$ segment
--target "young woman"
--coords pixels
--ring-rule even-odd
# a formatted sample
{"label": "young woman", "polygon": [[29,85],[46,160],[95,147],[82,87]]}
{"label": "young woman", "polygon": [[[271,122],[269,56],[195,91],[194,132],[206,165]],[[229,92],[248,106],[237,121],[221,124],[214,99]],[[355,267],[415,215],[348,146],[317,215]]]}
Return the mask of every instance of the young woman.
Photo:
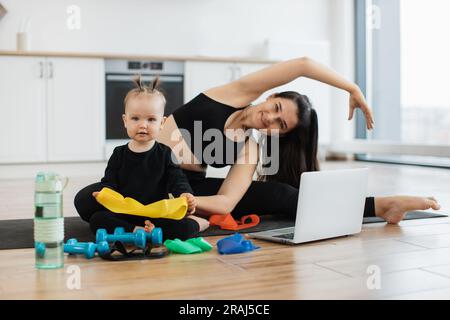
{"label": "young woman", "polygon": [[[263,102],[254,106],[250,104],[267,91],[286,84],[300,77],[316,80],[346,91],[350,94],[349,105],[349,121],[353,118],[355,109],[360,108],[365,115],[368,130],[373,129],[374,123],[372,113],[357,85],[349,82],[338,74],[306,57],[279,63],[225,85],[207,90],[177,110],[167,120],[157,140],[172,148],[187,176],[197,201],[197,211],[206,214],[225,214],[231,212],[235,218],[252,213],[263,214],[282,214],[294,217],[296,213],[300,173],[319,170],[317,156],[318,134],[318,124],[317,115],[306,96],[293,92],[287,92],[273,95]],[[409,197],[392,197],[366,198],[364,217],[380,217],[390,223],[399,223],[408,211],[433,209],[440,210],[439,203],[433,198]],[[273,175],[260,176],[259,181],[253,181],[258,161],[258,145],[255,141],[236,134],[231,137],[226,132],[243,132],[249,129],[255,129],[266,135],[277,135],[279,139],[279,170]],[[218,131],[222,134],[222,152],[211,160],[204,156],[210,142],[203,138],[210,129]],[[206,166],[223,167],[230,164],[231,168],[225,179],[206,178]],[[78,201],[91,194],[93,189],[89,186],[79,192]],[[232,155],[226,153],[230,150],[235,150]],[[197,133],[201,133],[200,141]]]}

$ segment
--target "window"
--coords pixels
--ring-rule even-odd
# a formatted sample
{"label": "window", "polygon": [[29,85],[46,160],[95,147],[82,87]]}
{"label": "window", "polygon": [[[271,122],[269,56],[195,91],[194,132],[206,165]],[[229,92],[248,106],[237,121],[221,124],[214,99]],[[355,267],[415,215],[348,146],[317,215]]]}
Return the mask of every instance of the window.
{"label": "window", "polygon": [[[450,1],[446,0],[356,0],[357,81],[375,112],[375,131],[366,133],[364,119],[360,114],[357,121],[357,138],[416,146],[425,145],[433,145],[450,149],[450,82],[448,78],[450,74],[450,42],[447,37],[450,26]],[[412,151],[412,155],[404,156],[375,155],[367,154],[357,156],[362,160],[370,160],[450,167],[450,158],[423,157],[414,156]]]}

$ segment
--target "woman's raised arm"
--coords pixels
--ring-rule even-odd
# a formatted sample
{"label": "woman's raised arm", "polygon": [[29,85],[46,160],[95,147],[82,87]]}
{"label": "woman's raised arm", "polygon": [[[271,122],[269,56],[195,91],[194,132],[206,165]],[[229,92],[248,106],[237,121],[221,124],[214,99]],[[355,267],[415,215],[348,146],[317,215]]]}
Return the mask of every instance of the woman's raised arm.
{"label": "woman's raised arm", "polygon": [[248,105],[254,101],[265,92],[272,89],[288,83],[304,75],[307,67],[308,58],[304,57],[275,64],[268,67],[245,76],[239,79],[227,84],[207,90],[205,94],[213,99],[233,106],[240,107]]}
{"label": "woman's raised arm", "polygon": [[363,95],[357,85],[349,81],[333,70],[307,57],[300,58],[278,63],[264,69],[245,76],[240,79],[225,85],[211,89],[205,92],[209,97],[224,103],[239,107],[248,105],[254,101],[265,92],[274,88],[287,84],[300,77],[304,77],[318,81],[346,91],[350,93],[350,110],[349,121],[353,116],[354,109],[359,108],[363,111],[366,117],[368,129],[373,129],[373,118],[371,110],[367,104]]}
{"label": "woman's raised arm", "polygon": [[260,95],[266,91],[289,83],[298,78],[303,77],[319,81],[324,83],[346,91],[351,92],[355,90],[357,86],[329,68],[307,57],[303,57],[283,62],[281,62],[257,72],[245,76],[238,81],[243,89],[244,90],[251,92],[255,95]]}

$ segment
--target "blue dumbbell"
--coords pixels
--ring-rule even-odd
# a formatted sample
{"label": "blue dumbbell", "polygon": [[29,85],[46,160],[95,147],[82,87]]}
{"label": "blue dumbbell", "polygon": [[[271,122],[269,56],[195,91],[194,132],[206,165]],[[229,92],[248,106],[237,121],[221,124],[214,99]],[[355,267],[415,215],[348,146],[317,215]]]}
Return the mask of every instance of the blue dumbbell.
{"label": "blue dumbbell", "polygon": [[75,239],[69,239],[65,245],[64,243],[64,252],[71,254],[83,254],[88,260],[94,257],[97,250],[101,254],[109,252],[109,247],[108,243],[104,241],[97,244],[90,242],[87,243],[79,242]]}
{"label": "blue dumbbell", "polygon": [[117,241],[122,242],[126,244],[133,244],[140,248],[145,248],[147,239],[145,230],[138,230],[134,233],[124,233],[123,228],[116,228],[114,234],[108,234],[105,229],[98,229],[96,235],[96,240],[97,244],[103,241],[110,243]]}
{"label": "blue dumbbell", "polygon": [[108,242],[104,241],[103,241],[95,245],[97,245],[97,251],[99,255],[102,255],[110,252],[110,248]]}
{"label": "blue dumbbell", "polygon": [[115,227],[114,234],[115,235],[121,235],[126,234],[128,233],[124,231],[126,230],[122,227],[117,227],[116,229]]}
{"label": "blue dumbbell", "polygon": [[[161,245],[163,241],[163,236],[162,229],[157,227],[156,227],[150,232],[145,232],[146,240],[154,245]],[[129,235],[134,233],[126,233],[124,229],[124,228],[119,227],[115,229],[114,234],[115,235],[122,235],[127,234]]]}
{"label": "blue dumbbell", "polygon": [[35,242],[35,251],[37,255],[41,258],[44,258],[46,250],[46,247],[44,243],[40,242]]}
{"label": "blue dumbbell", "polygon": [[152,242],[151,243],[154,245],[162,245],[163,241],[163,236],[162,229],[157,227],[155,227],[150,233],[146,232],[147,240]]}

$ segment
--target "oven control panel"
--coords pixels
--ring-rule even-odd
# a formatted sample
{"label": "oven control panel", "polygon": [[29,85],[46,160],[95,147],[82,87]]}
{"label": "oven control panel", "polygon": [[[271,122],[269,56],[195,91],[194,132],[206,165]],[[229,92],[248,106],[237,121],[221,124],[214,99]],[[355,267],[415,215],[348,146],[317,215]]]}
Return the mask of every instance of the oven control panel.
{"label": "oven control panel", "polygon": [[135,74],[139,73],[146,74],[159,74],[184,75],[184,62],[178,61],[148,61],[130,60],[106,59],[105,62],[105,71],[109,74],[113,73],[128,74]]}
{"label": "oven control panel", "polygon": [[150,62],[132,61],[128,61],[128,69],[131,70],[145,70],[158,71],[162,71],[164,68],[164,62]]}

